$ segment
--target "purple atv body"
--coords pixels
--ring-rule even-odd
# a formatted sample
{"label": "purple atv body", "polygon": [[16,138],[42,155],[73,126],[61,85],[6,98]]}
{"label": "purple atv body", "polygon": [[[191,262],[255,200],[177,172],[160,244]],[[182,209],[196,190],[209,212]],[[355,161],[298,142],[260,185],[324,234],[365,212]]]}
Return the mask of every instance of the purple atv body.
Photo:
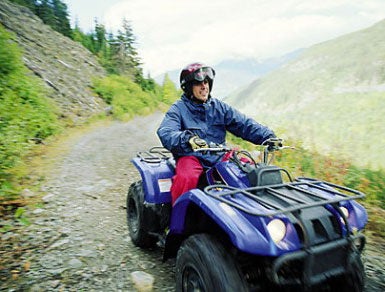
{"label": "purple atv body", "polygon": [[[315,291],[330,286],[330,291],[348,279],[354,285],[346,285],[350,291],[362,291],[364,273],[360,255],[365,243],[365,238],[360,231],[364,229],[368,219],[366,209],[354,200],[365,196],[358,191],[326,182],[307,178],[300,178],[293,180],[286,170],[273,166],[241,162],[238,158],[219,162],[205,173],[202,185],[180,196],[172,208],[170,190],[174,169],[174,160],[168,151],[160,147],[155,147],[150,150],[139,153],[132,161],[141,176],[141,181],[132,185],[127,198],[127,210],[130,235],[137,246],[146,247],[152,246],[166,235],[164,254],[165,259],[177,256],[177,268],[182,275],[177,275],[177,289],[184,291],[219,289],[224,288],[214,283],[226,279],[202,279],[203,271],[197,271],[202,264],[195,260],[190,246],[198,250],[196,241],[209,241],[208,246],[214,242],[226,251],[231,250],[231,260],[236,268],[231,273],[237,275],[230,281],[240,281],[237,285],[245,290],[261,291],[278,287],[296,290]],[[218,270],[218,274],[227,272]]]}

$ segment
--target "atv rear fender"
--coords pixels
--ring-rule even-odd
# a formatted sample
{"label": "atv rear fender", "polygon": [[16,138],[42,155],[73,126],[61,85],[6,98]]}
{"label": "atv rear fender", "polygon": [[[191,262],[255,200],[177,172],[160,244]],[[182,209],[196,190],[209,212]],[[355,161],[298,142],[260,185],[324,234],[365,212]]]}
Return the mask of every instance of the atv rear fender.
{"label": "atv rear fender", "polygon": [[144,194],[144,201],[148,203],[160,204],[165,203],[171,203],[171,195],[170,191],[172,180],[174,173],[173,167],[170,162],[166,159],[160,159],[154,162],[150,163],[138,157],[132,159],[132,162],[139,172],[141,176],[143,184]]}

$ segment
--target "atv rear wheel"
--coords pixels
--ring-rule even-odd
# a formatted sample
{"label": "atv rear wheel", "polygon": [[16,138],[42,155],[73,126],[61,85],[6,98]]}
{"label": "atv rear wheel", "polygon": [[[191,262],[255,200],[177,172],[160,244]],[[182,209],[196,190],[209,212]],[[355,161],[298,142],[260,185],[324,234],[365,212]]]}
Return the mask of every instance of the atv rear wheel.
{"label": "atv rear wheel", "polygon": [[129,234],[133,243],[137,246],[142,248],[151,247],[155,245],[157,238],[149,234],[148,233],[145,227],[146,221],[144,210],[144,193],[142,184],[142,180],[131,184],[127,196],[127,222],[128,226]]}
{"label": "atv rear wheel", "polygon": [[178,252],[176,263],[176,290],[185,292],[194,291],[238,291],[236,292],[248,291],[248,285],[242,274],[234,257],[231,252],[227,251],[222,243],[214,237],[207,234],[196,234],[185,240]]}

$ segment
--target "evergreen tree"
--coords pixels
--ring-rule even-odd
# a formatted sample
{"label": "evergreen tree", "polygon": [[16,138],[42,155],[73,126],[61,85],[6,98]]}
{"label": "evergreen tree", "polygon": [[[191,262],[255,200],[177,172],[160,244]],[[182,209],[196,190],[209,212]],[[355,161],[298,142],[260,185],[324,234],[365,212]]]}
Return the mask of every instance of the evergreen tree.
{"label": "evergreen tree", "polygon": [[45,24],[50,25],[53,29],[55,26],[56,21],[55,17],[54,12],[51,6],[50,5],[49,0],[42,0],[36,3],[38,3],[39,4],[35,4],[35,13],[42,19]]}
{"label": "evergreen tree", "polygon": [[156,90],[157,85],[154,79],[148,73],[147,78],[143,78],[142,82],[140,84],[143,90],[148,91],[150,91],[155,92]]}
{"label": "evergreen tree", "polygon": [[43,22],[64,35],[70,37],[81,44],[98,57],[99,61],[109,74],[125,75],[129,77],[135,82],[140,85],[143,90],[155,92],[157,90],[155,81],[149,76],[145,78],[141,67],[142,63],[136,48],[136,41],[131,24],[128,20],[123,19],[122,24],[122,29],[118,31],[117,36],[111,33],[107,34],[105,26],[101,24],[95,19],[95,26],[94,31],[86,34],[82,32],[77,23],[72,31],[70,26],[69,17],[67,9],[67,5],[60,0],[9,0],[15,3],[27,7],[43,20]]}
{"label": "evergreen tree", "polygon": [[71,37],[72,37],[72,32],[70,24],[68,19],[69,17],[67,9],[67,5],[59,0],[52,0],[53,9],[55,17],[55,20],[54,29],[59,32],[66,36]]}
{"label": "evergreen tree", "polygon": [[40,18],[46,24],[50,26],[55,30],[64,35],[72,38],[72,33],[69,20],[67,8],[66,4],[59,0],[9,0],[12,2],[24,6],[28,8]]}
{"label": "evergreen tree", "polygon": [[131,77],[137,82],[139,81],[142,76],[142,70],[140,67],[141,63],[135,45],[136,38],[135,38],[130,22],[125,19],[123,21],[123,30],[118,30],[117,36],[115,38],[111,39],[109,43],[111,47],[111,61],[115,69],[115,73],[123,75],[127,75]]}
{"label": "evergreen tree", "polygon": [[34,13],[36,4],[35,2],[37,1],[33,0],[11,0],[9,1],[23,6],[24,6],[28,8],[32,11],[33,11]]}
{"label": "evergreen tree", "polygon": [[95,24],[94,43],[94,52],[98,54],[96,55],[103,56],[103,52],[105,52],[106,48],[106,30],[104,25],[103,24],[99,24],[95,18]]}

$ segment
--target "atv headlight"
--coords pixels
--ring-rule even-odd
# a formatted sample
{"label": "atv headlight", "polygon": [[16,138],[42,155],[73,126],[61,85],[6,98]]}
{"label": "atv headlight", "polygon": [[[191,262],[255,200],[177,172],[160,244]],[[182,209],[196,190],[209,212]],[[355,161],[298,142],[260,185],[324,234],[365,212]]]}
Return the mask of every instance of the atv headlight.
{"label": "atv headlight", "polygon": [[272,239],[276,244],[278,243],[285,237],[286,233],[286,226],[284,222],[282,220],[278,219],[274,219],[267,224],[267,229]]}

